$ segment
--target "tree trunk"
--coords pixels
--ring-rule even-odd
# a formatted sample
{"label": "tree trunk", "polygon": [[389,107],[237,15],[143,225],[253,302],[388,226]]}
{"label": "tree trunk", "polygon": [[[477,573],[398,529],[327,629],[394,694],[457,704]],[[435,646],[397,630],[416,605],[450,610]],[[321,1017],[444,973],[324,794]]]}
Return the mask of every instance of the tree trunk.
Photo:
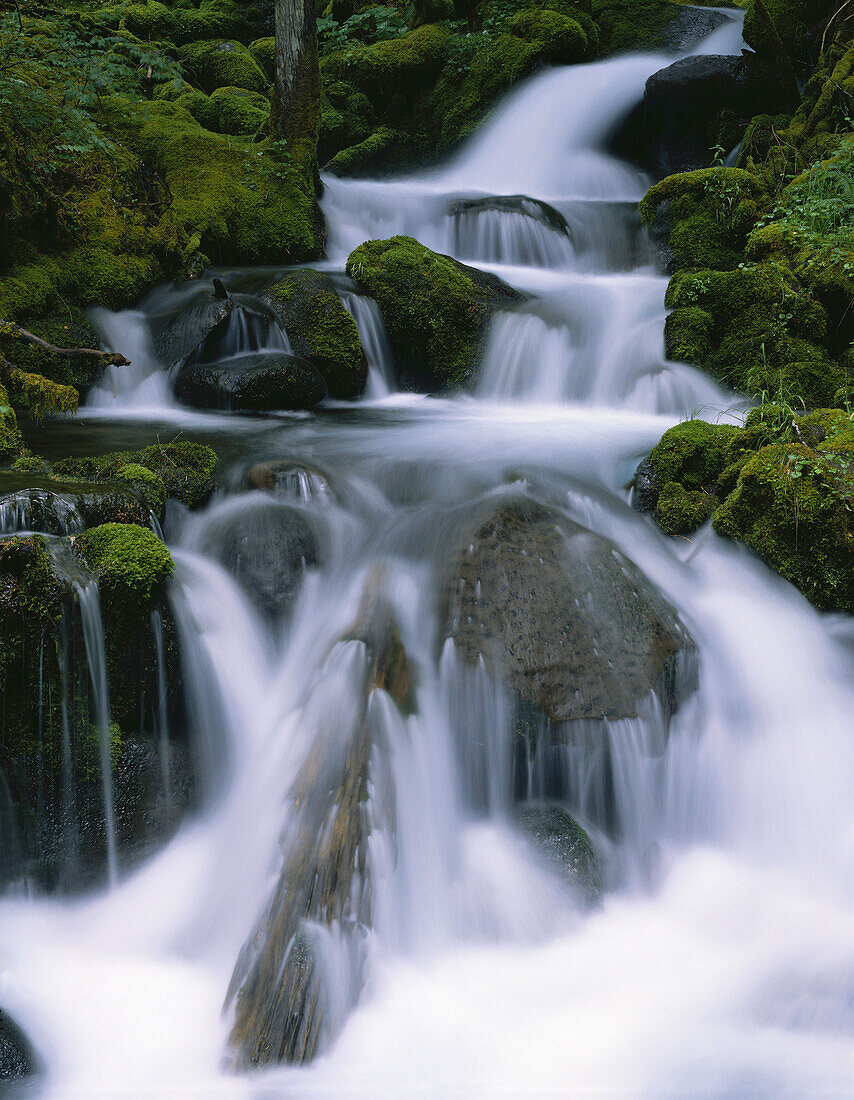
{"label": "tree trunk", "polygon": [[275,138],[287,140],[288,150],[295,162],[313,170],[316,164],[316,145],[319,113],[320,81],[316,28],[315,0],[275,0],[275,87],[272,111],[272,127]]}

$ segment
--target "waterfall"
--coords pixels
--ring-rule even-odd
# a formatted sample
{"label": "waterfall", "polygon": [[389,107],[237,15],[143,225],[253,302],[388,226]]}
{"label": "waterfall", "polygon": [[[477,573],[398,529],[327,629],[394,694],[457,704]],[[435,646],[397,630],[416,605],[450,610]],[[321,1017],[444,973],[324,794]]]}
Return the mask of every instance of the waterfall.
{"label": "waterfall", "polygon": [[[738,403],[702,373],[663,356],[664,285],[634,210],[647,180],[603,150],[608,136],[667,57],[632,55],[540,73],[515,90],[445,165],[398,180],[328,180],[323,201],[333,268],[365,238],[408,232],[430,246],[499,274],[527,298],[491,321],[474,395],[334,405],[317,415],[249,418],[184,413],[188,431],[216,440],[225,470],[221,490],[203,510],[171,510],[164,527],[177,568],[168,593],[179,649],[201,808],[160,851],[109,890],[68,901],[0,898],[0,980],[4,1001],[46,1060],[41,1092],[51,1100],[135,1090],[142,1096],[440,1096],[799,1097],[850,1094],[854,991],[853,629],[845,618],[820,614],[754,555],[706,530],[669,540],[630,507],[627,487],[638,461],[676,420],[700,409],[734,419]],[[619,685],[636,675],[635,653],[613,665],[646,602],[665,605],[692,641],[630,705],[570,716],[550,707],[549,684]],[[105,662],[96,586],[79,588],[102,756],[108,836],[113,833]],[[370,366],[369,398],[388,397],[396,381],[377,303],[347,291],[341,297],[356,322]],[[143,330],[200,291],[167,287],[141,311],[98,320],[114,347],[141,315],[138,386],[147,386]],[[156,712],[164,784],[169,774],[164,622],[155,614]],[[581,889],[548,827],[571,819],[593,853]],[[161,400],[140,393],[109,428],[133,437]],[[600,608],[583,668],[572,664],[574,626]],[[589,548],[576,562],[573,615],[566,616],[568,530]],[[632,586],[624,607],[596,583],[602,561]],[[740,50],[738,14],[696,49]],[[490,542],[504,508],[505,543]],[[112,376],[92,401],[112,402]],[[0,772],[0,828],[9,798]],[[486,630],[497,605],[504,630]],[[511,654],[503,667],[490,642]]]}
{"label": "waterfall", "polygon": [[95,725],[99,747],[105,823],[105,838],[108,878],[112,887],[116,884],[118,874],[114,796],[113,789],[113,770],[106,654],[99,588],[96,580],[90,579],[83,581],[74,581],[82,620],[85,647],[91,683],[95,717]]}

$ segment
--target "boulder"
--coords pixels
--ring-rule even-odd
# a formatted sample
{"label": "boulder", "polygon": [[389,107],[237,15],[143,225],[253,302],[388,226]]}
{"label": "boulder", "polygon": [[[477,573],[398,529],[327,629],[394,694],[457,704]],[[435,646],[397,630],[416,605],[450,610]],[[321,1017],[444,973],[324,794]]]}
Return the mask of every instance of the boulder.
{"label": "boulder", "polygon": [[510,308],[524,300],[524,296],[492,274],[468,266],[445,255],[435,253],[411,237],[398,236],[385,241],[367,241],[352,252],[347,262],[347,272],[362,291],[377,300],[397,362],[411,389],[465,388],[475,383],[480,363],[480,354],[490,319],[498,310]]}
{"label": "boulder", "polygon": [[757,113],[775,113],[785,107],[785,96],[778,77],[771,68],[753,55],[735,56],[698,55],[680,59],[648,78],[643,99],[620,127],[612,142],[614,150],[660,176],[709,166],[712,159],[711,150],[723,139],[720,127],[722,112],[729,112],[745,124]]}
{"label": "boulder", "polygon": [[462,658],[471,664],[483,659],[490,670],[552,721],[635,717],[640,703],[652,690],[658,693],[666,710],[679,704],[675,673],[681,656],[694,645],[674,610],[636,567],[606,539],[564,518],[559,512],[526,498],[510,498],[487,507],[463,529],[445,576],[443,610],[444,637],[452,637]]}
{"label": "boulder", "polygon": [[0,1093],[4,1086],[36,1075],[37,1071],[36,1057],[30,1044],[22,1030],[4,1011],[0,1010]]}
{"label": "boulder", "polygon": [[523,195],[512,195],[508,196],[487,196],[476,198],[455,200],[448,208],[448,214],[453,217],[482,213],[490,211],[515,214],[529,218],[555,231],[569,235],[570,229],[565,217],[552,206],[540,200]]}
{"label": "boulder", "polygon": [[215,279],[215,285],[199,291],[190,303],[178,309],[150,315],[148,319],[151,334],[152,350],[157,360],[168,368],[184,361],[216,325],[230,314],[234,307],[234,302],[227,294],[219,281]]}
{"label": "boulder", "polygon": [[226,502],[211,518],[204,529],[201,549],[216,558],[236,579],[259,610],[269,615],[280,616],[289,611],[301,588],[305,567],[316,565],[320,559],[318,531],[311,519],[301,510],[283,502],[254,495]]}
{"label": "boulder", "polygon": [[316,501],[323,503],[332,499],[333,494],[328,478],[323,472],[312,466],[291,460],[278,460],[259,463],[249,469],[246,476],[249,487],[255,489],[273,493],[277,496],[294,499],[306,504]]}
{"label": "boulder", "polygon": [[601,894],[600,870],[595,850],[588,834],[558,803],[528,804],[517,807],[515,817],[520,828],[557,872],[586,903],[593,903]]}
{"label": "boulder", "polygon": [[[135,523],[146,528],[150,525],[152,508],[144,495],[129,485],[106,483],[99,485],[65,482],[48,478],[19,475],[0,475],[0,493],[8,487],[12,490],[0,496],[0,535],[28,531],[56,535],[67,535],[81,531],[86,527],[108,522]],[[21,488],[12,488],[15,483],[30,483]]]}
{"label": "boulder", "polygon": [[217,320],[196,346],[184,359],[184,367],[199,365],[217,364],[226,359],[251,352],[274,350],[290,352],[275,313],[259,299],[253,296],[242,294],[235,294],[229,298],[233,308]]}
{"label": "boulder", "polygon": [[[380,688],[403,710],[410,709],[411,676],[393,612],[373,577],[369,582],[356,622],[340,641],[346,645],[358,640],[364,647],[363,674],[354,706],[341,715],[341,724],[322,725],[289,794],[290,818],[282,838],[283,865],[278,885],[259,925],[243,949],[232,978],[228,999],[235,999],[235,1021],[231,1036],[233,1066],[241,1071],[277,1062],[305,1063],[322,1054],[344,1025],[347,1011],[356,1005],[363,982],[364,930],[372,923],[369,845],[371,830],[393,819],[393,797],[383,767],[386,746],[377,746],[377,724],[371,721],[369,702],[373,691]],[[331,931],[337,939],[332,973],[324,964],[323,949]]]}
{"label": "boulder", "polygon": [[311,363],[298,357],[281,353],[258,353],[241,356],[220,364],[201,364],[185,367],[180,373],[175,383],[175,394],[183,403],[202,408],[214,408],[244,411],[293,410],[312,408],[326,396],[326,388],[322,378]]}
{"label": "boulder", "polygon": [[715,30],[727,23],[732,21],[724,12],[716,10],[704,10],[698,7],[680,5],[664,31],[663,42],[666,49],[675,53],[684,53],[695,46]]}
{"label": "boulder", "polygon": [[289,273],[267,289],[261,296],[262,302],[274,311],[285,330],[295,354],[311,362],[324,378],[330,395],[342,399],[355,398],[363,392],[367,378],[367,363],[354,319],[344,307],[332,281],[326,274],[309,269],[300,269]]}

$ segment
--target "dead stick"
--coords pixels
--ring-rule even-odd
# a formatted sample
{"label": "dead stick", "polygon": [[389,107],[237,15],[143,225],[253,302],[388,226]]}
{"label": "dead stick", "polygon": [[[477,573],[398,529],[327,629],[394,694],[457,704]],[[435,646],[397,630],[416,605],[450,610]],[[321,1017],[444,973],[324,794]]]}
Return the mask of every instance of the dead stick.
{"label": "dead stick", "polygon": [[51,344],[14,323],[0,319],[0,335],[4,334],[19,338],[36,345],[54,354],[66,356],[94,356],[116,366],[125,366],[130,365],[130,360],[118,353],[112,353],[97,349],[83,348],[61,348]]}

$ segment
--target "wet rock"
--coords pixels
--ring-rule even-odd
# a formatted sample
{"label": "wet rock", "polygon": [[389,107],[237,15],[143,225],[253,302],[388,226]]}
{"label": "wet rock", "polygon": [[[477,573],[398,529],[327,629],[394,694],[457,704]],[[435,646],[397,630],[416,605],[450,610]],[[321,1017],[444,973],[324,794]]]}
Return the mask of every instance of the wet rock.
{"label": "wet rock", "polygon": [[260,299],[245,294],[235,294],[229,300],[233,307],[217,321],[184,360],[184,367],[215,364],[238,355],[279,348],[287,353],[287,347],[276,316]]}
{"label": "wet rock", "polygon": [[680,6],[664,32],[664,45],[667,50],[682,54],[693,47],[715,30],[732,20],[723,12],[715,10],[704,10],[698,7]]}
{"label": "wet rock", "polygon": [[324,473],[313,466],[289,460],[258,463],[249,469],[246,476],[248,487],[272,493],[278,496],[297,500],[303,503],[319,502],[323,503],[332,499],[333,493],[328,479]]}
{"label": "wet rock", "polygon": [[514,815],[522,830],[570,886],[588,903],[594,902],[601,894],[601,883],[599,865],[594,847],[586,831],[559,804],[527,805],[519,806]]}
{"label": "wet rock", "polygon": [[311,362],[323,377],[332,397],[343,399],[355,398],[363,392],[367,379],[367,363],[360,341],[357,327],[351,315],[344,307],[331,279],[323,273],[307,269],[300,269],[289,273],[266,290],[261,300],[275,312],[286,332],[295,354]]}
{"label": "wet rock", "polygon": [[102,485],[66,483],[58,480],[19,475],[0,476],[0,492],[8,485],[23,481],[36,482],[25,488],[20,488],[0,496],[0,534],[12,534],[22,530],[60,536],[76,533],[89,526],[96,526],[105,522],[134,523],[147,528],[150,524],[152,511],[147,500],[131,487],[107,483]]}
{"label": "wet rock", "polygon": [[217,516],[211,518],[204,535],[202,550],[216,558],[237,580],[256,606],[264,613],[274,616],[286,614],[291,608],[301,588],[306,567],[318,564],[320,557],[318,530],[304,511],[285,503],[253,495],[227,503]]}
{"label": "wet rock", "polygon": [[614,150],[660,176],[709,166],[712,158],[711,151],[722,138],[721,121],[724,111],[745,125],[753,114],[761,113],[774,114],[785,106],[785,98],[779,79],[771,69],[754,55],[734,56],[701,55],[683,58],[654,74],[647,81],[643,100],[620,127],[611,144]]}
{"label": "wet rock", "polygon": [[24,1033],[8,1014],[0,1010],[0,1093],[3,1086],[35,1076],[38,1071],[36,1056]]}
{"label": "wet rock", "polygon": [[228,316],[234,308],[234,301],[212,284],[209,290],[202,292],[189,303],[179,309],[153,315],[149,319],[153,354],[164,366],[171,367],[183,361],[205,338],[216,325]]}
{"label": "wet rock", "polygon": [[655,467],[647,456],[640,462],[636,470],[634,481],[632,503],[637,510],[643,513],[654,511],[658,498],[658,475]]}
{"label": "wet rock", "polygon": [[310,362],[285,354],[248,354],[221,364],[187,366],[180,372],[175,384],[175,393],[180,400],[194,407],[228,409],[243,411],[294,410],[311,408],[326,397],[326,388],[322,378]]}
{"label": "wet rock", "polygon": [[456,217],[469,214],[477,214],[489,211],[516,214],[530,218],[553,230],[569,235],[570,229],[565,217],[553,207],[542,201],[523,195],[512,195],[508,196],[487,196],[479,198],[457,200],[448,209],[448,215]]}
{"label": "wet rock", "polygon": [[668,709],[679,704],[674,674],[681,655],[692,648],[692,642],[673,609],[633,564],[608,541],[530,499],[514,498],[485,509],[463,532],[446,575],[443,612],[444,636],[453,638],[461,657],[473,664],[482,657],[490,670],[552,721],[635,717],[640,701],[655,689]]}
{"label": "wet rock", "polygon": [[[279,883],[257,930],[244,947],[232,978],[229,999],[236,998],[235,1022],[231,1037],[233,1066],[241,1071],[276,1062],[308,1062],[328,1047],[357,1001],[363,984],[364,931],[371,923],[371,887],[367,855],[370,834],[376,823],[394,816],[389,783],[382,770],[383,750],[377,751],[377,725],[371,721],[369,702],[373,691],[381,687],[403,710],[409,707],[412,680],[392,610],[374,579],[370,582],[356,621],[341,641],[363,641],[365,652],[355,704],[342,714],[340,726],[323,724],[289,795],[291,817],[282,839],[284,862]],[[324,963],[324,949],[332,937],[336,942],[333,974]]]}

